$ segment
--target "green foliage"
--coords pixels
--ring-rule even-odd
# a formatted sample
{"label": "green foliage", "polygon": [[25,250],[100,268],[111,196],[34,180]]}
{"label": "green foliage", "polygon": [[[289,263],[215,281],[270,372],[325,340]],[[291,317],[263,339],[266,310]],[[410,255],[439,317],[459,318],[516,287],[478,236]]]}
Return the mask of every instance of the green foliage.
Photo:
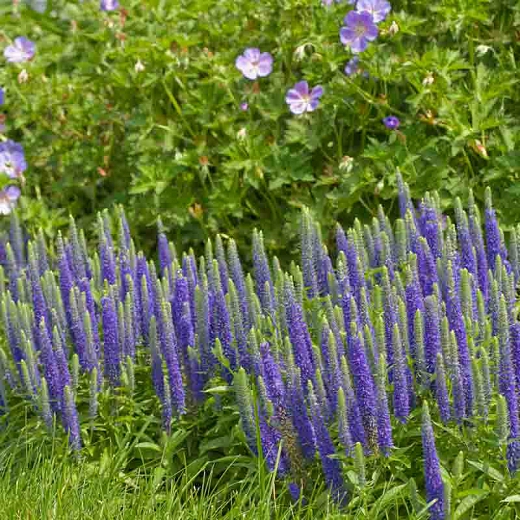
{"label": "green foliage", "polygon": [[[398,167],[415,194],[439,188],[443,207],[456,195],[465,197],[469,186],[481,197],[484,185],[492,185],[505,224],[518,220],[519,140],[518,47],[514,43],[519,24],[518,10],[511,1],[415,2],[392,0],[392,14],[380,25],[380,37],[361,56],[361,72],[347,78],[342,69],[351,55],[339,42],[338,32],[348,7],[344,2],[324,8],[319,0],[268,0],[260,3],[249,0],[124,0],[124,10],[103,14],[97,1],[47,0],[47,9],[41,14],[21,3],[3,3],[0,12],[0,39],[4,47],[20,34],[34,40],[38,48],[34,60],[25,64],[5,64],[0,70],[0,84],[5,90],[6,136],[24,144],[29,163],[23,193],[24,218],[31,225],[42,225],[49,236],[65,223],[64,207],[78,218],[79,227],[92,231],[96,210],[123,202],[144,247],[153,247],[149,230],[160,216],[167,231],[176,233],[176,242],[201,243],[211,232],[224,231],[243,244],[257,222],[276,222],[277,226],[265,226],[265,246],[281,254],[290,250],[297,231],[298,208],[307,204],[327,228],[332,220],[372,212],[380,202],[388,206],[397,193],[393,174]],[[286,91],[302,78],[325,89],[318,111],[303,117],[291,116],[284,99]],[[273,74],[254,83],[242,77],[234,61],[247,47],[257,47],[274,55]],[[402,121],[398,131],[386,131],[381,118],[393,114]],[[24,67],[30,77],[23,83],[17,77]],[[244,100],[250,105],[247,111],[239,109]]]}

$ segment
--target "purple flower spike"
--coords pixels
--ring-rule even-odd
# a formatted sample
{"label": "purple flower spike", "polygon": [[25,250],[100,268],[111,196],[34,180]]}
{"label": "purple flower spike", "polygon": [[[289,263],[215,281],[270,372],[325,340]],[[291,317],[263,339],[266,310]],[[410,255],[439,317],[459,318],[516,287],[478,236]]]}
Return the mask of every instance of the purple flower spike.
{"label": "purple flower spike", "polygon": [[117,0],[101,0],[100,3],[100,10],[103,11],[113,11],[118,9],[119,7],[119,1]]}
{"label": "purple flower spike", "polygon": [[9,186],[0,191],[0,215],[9,215],[16,205],[17,201],[20,196],[21,192],[20,188],[16,186]]}
{"label": "purple flower spike", "polygon": [[396,130],[400,125],[400,120],[395,116],[390,115],[386,117],[382,120],[387,129],[392,130]]}
{"label": "purple flower spike", "polygon": [[5,94],[3,88],[0,87],[0,105],[1,107],[4,103],[4,98]]}
{"label": "purple flower spike", "polygon": [[249,48],[244,51],[243,55],[239,56],[235,62],[237,69],[239,69],[246,78],[251,80],[255,80],[260,77],[267,77],[272,71],[273,63],[273,59],[272,55],[266,52],[262,53],[258,48]]}
{"label": "purple flower spike", "polygon": [[434,434],[429,411],[428,405],[425,401],[423,408],[422,433],[422,439],[424,462],[425,482],[427,503],[436,500],[429,510],[431,520],[444,520],[446,517],[444,507],[444,486],[441,475],[441,471],[439,459],[436,448]]}
{"label": "purple flower spike", "polygon": [[334,446],[324,420],[320,406],[312,388],[312,384],[309,381],[309,396],[312,422],[316,437],[316,442],[321,461],[322,467],[326,482],[335,500],[341,504],[347,499],[347,493],[341,472],[341,466],[338,460],[330,457],[335,454]]}
{"label": "purple flower spike", "polygon": [[21,63],[29,61],[34,57],[36,49],[35,43],[31,41],[24,37],[17,37],[12,44],[5,48],[4,52],[4,56],[9,63]]}
{"label": "purple flower spike", "polygon": [[378,30],[371,13],[365,11],[360,13],[351,10],[344,19],[346,26],[342,27],[340,31],[340,40],[344,45],[349,47],[355,53],[363,52],[368,47],[368,43],[375,40],[378,35]]}
{"label": "purple flower spike", "polygon": [[105,375],[113,387],[119,386],[120,380],[120,366],[119,343],[118,337],[117,316],[113,300],[110,296],[106,296],[101,299],[102,309],[102,319],[104,335],[104,339],[103,343],[104,351]]}
{"label": "purple flower spike", "polygon": [[309,86],[306,81],[302,81],[295,84],[295,86],[287,92],[286,101],[289,106],[290,111],[294,114],[298,115],[307,112],[313,112],[318,106],[319,100],[323,94],[323,88],[320,86],[316,86],[309,92]]}
{"label": "purple flower spike", "polygon": [[19,178],[27,168],[23,147],[18,143],[11,140],[8,140],[4,142],[0,142],[0,173],[6,174],[9,178]]}
{"label": "purple flower spike", "polygon": [[384,20],[387,16],[391,10],[391,4],[386,0],[358,0],[356,8],[357,12],[364,13],[362,12],[367,12],[371,14],[373,18],[374,23],[378,23]]}

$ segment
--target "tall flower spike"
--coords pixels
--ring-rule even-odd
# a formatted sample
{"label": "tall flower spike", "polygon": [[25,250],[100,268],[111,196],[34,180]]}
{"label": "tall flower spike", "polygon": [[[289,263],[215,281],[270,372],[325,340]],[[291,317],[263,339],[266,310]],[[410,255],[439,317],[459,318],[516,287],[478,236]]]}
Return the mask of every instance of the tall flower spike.
{"label": "tall flower spike", "polygon": [[366,449],[367,444],[366,440],[366,436],[357,400],[353,390],[347,362],[344,356],[341,359],[341,369],[342,387],[345,393],[346,402],[351,436],[354,443],[360,442]]}
{"label": "tall flower spike", "polygon": [[[271,308],[270,303],[274,298],[273,286],[270,269],[264,246],[263,236],[262,232],[255,229],[253,233],[253,260],[254,272],[257,290],[264,312],[271,313]],[[270,294],[265,292],[266,288],[266,283],[269,288]]]}
{"label": "tall flower spike", "polygon": [[233,384],[243,430],[250,448],[256,455],[257,451],[256,430],[255,424],[252,400],[246,371],[241,367],[235,374]]}
{"label": "tall flower spike", "polygon": [[72,248],[72,256],[73,260],[72,267],[74,276],[76,280],[80,280],[86,278],[86,267],[84,261],[85,257],[85,253],[82,249],[77,229],[74,218],[70,214],[69,221],[69,242]]}
{"label": "tall flower spike", "polygon": [[349,364],[354,382],[354,388],[367,438],[369,448],[372,449],[377,445],[377,407],[375,387],[363,346],[356,325],[352,322],[350,328],[350,334],[348,340],[348,356]]}
{"label": "tall flower spike", "polygon": [[451,416],[446,376],[442,354],[438,351],[436,361],[435,395],[441,420],[445,425],[449,421]]}
{"label": "tall flower spike", "polygon": [[418,243],[418,248],[417,252],[419,276],[424,295],[427,296],[433,294],[434,290],[434,285],[439,282],[435,259],[427,242],[423,237],[420,237]]}
{"label": "tall flower spike", "polygon": [[514,274],[517,281],[520,277],[520,226],[516,226],[518,227],[512,229],[510,236],[509,253],[508,257],[509,257]]}
{"label": "tall flower spike", "polygon": [[482,370],[481,365],[477,358],[472,358],[472,364],[473,378],[475,390],[475,414],[478,416],[487,420],[488,414],[487,405],[484,390],[484,384]]}
{"label": "tall flower spike", "polygon": [[467,333],[462,313],[460,301],[459,291],[455,281],[452,264],[448,261],[447,272],[447,297],[446,299],[448,319],[450,324],[450,328],[454,331],[458,346],[458,353],[461,373],[463,381],[466,404],[466,413],[471,414],[473,403],[473,389],[471,369],[467,338]]}
{"label": "tall flower spike", "polygon": [[315,369],[312,348],[312,344],[308,329],[304,319],[302,309],[295,299],[294,293],[292,289],[290,281],[286,279],[285,286],[285,294],[286,316],[290,339],[293,347],[295,360],[297,365],[301,369],[302,382],[306,385],[307,380],[313,380]]}
{"label": "tall flower spike", "polygon": [[488,273],[488,261],[482,233],[480,216],[478,209],[475,204],[472,191],[470,191],[468,205],[470,234],[474,246],[477,265],[478,278],[480,290],[482,291],[485,301],[487,301],[489,288]]}
{"label": "tall flower spike", "polygon": [[430,374],[434,374],[437,354],[441,350],[440,331],[439,307],[437,299],[433,294],[425,299],[424,326],[424,346],[425,370]]}
{"label": "tall flower spike", "polygon": [[262,363],[261,372],[266,384],[267,394],[276,409],[285,406],[285,387],[279,365],[275,361],[271,353],[269,343],[263,342],[260,346],[261,361]]}
{"label": "tall flower spike", "polygon": [[169,302],[163,301],[161,308],[161,321],[159,329],[159,338],[161,349],[168,371],[168,377],[170,388],[172,405],[174,406],[175,410],[178,415],[184,414],[186,410],[185,401],[185,395],[181,373],[177,354],[177,350],[171,313],[171,307]]}
{"label": "tall flower spike", "polygon": [[171,401],[169,397],[169,389],[165,385],[165,380],[163,370],[163,363],[158,344],[156,319],[153,315],[150,320],[149,337],[149,342],[151,357],[152,382],[156,393],[161,403],[162,409],[163,428],[168,432],[170,431],[171,420],[172,418]]}
{"label": "tall flower spike", "polygon": [[[39,325],[42,319],[44,320],[49,333],[50,329],[50,322],[47,305],[44,296],[40,279],[38,266],[34,249],[31,242],[29,245],[29,275],[31,286],[32,299],[35,322]],[[39,348],[39,342],[37,341],[37,345]]]}
{"label": "tall flower spike", "polygon": [[223,352],[229,363],[231,371],[235,371],[237,364],[236,351],[233,345],[233,338],[231,332],[231,324],[225,297],[221,288],[215,292],[215,294],[212,318],[212,325],[214,337],[219,339],[222,345]]}
{"label": "tall flower spike", "polygon": [[316,441],[326,482],[331,491],[333,498],[338,502],[343,504],[346,500],[346,488],[341,471],[341,467],[338,459],[331,458],[335,453],[335,449],[324,421],[319,404],[313,389],[312,383],[308,381],[308,391],[313,425],[316,437]]}
{"label": "tall flower spike", "polygon": [[81,446],[80,428],[76,406],[74,400],[74,394],[69,386],[65,386],[64,391],[64,403],[63,424],[65,429],[69,436],[69,444],[73,450],[79,450]]}
{"label": "tall flower spike", "polygon": [[398,197],[401,216],[404,219],[408,211],[412,211],[412,215],[415,210],[411,198],[410,194],[410,190],[408,184],[403,181],[403,177],[398,169],[396,171],[396,181],[398,192]]}
{"label": "tall flower spike", "polygon": [[406,365],[404,357],[403,346],[399,330],[399,326],[395,323],[393,330],[393,349],[395,358],[394,371],[394,392],[393,397],[394,409],[394,413],[397,419],[403,423],[405,423],[410,412],[409,390],[406,372]]}
{"label": "tall flower spike", "polygon": [[302,387],[302,377],[298,368],[295,368],[293,372],[289,375],[288,392],[288,409],[294,428],[298,435],[298,439],[302,454],[307,460],[313,460],[316,452],[316,437],[312,422],[309,417]]}
{"label": "tall flower spike", "polygon": [[240,306],[246,330],[249,330],[250,326],[249,314],[244,273],[242,267],[236,244],[234,240],[230,239],[228,247],[228,253],[230,277],[234,283],[240,302]]}
{"label": "tall flower spike", "polygon": [[453,331],[449,332],[450,357],[451,365],[451,378],[454,412],[455,418],[460,425],[466,416],[467,405],[465,397],[462,373],[458,358],[457,340]]}
{"label": "tall flower spike", "polygon": [[301,262],[306,293],[310,300],[318,294],[318,284],[315,258],[313,245],[313,224],[312,219],[308,210],[304,209],[301,216],[300,232],[301,236]]}
{"label": "tall flower spike", "polygon": [[410,265],[405,268],[405,281],[406,285],[405,289],[408,330],[408,336],[410,348],[410,355],[415,361],[417,358],[417,342],[415,336],[415,327],[414,320],[417,311],[424,311],[424,301],[419,280],[417,269],[417,257],[412,254],[409,257]]}
{"label": "tall flower spike", "polygon": [[389,365],[394,365],[393,338],[393,327],[398,321],[398,310],[397,305],[390,281],[389,273],[386,267],[382,268],[381,286],[383,291],[384,310],[385,332],[386,355]]}
{"label": "tall flower spike", "polygon": [[338,435],[339,439],[347,454],[350,455],[352,451],[354,445],[351,437],[345,393],[341,386],[338,391],[338,404],[337,408],[338,428]]}
{"label": "tall flower spike", "polygon": [[53,329],[53,341],[56,364],[59,374],[59,381],[60,385],[59,394],[61,405],[64,406],[64,395],[63,393],[65,386],[71,386],[71,381],[72,381],[66,356],[64,351],[62,337],[56,326]]}
{"label": "tall flower spike", "polygon": [[52,410],[56,412],[61,409],[61,387],[62,389],[61,379],[51,341],[44,318],[42,318],[39,325],[38,331],[39,335],[40,355],[40,359],[48,386],[49,397]]}
{"label": "tall flower spike", "polygon": [[428,404],[425,400],[423,405],[422,420],[422,440],[426,493],[427,503],[434,502],[429,509],[431,520],[444,520],[446,517],[444,499],[444,486],[441,473],[440,463],[435,444],[435,440]]}
{"label": "tall flower spike", "polygon": [[18,217],[18,212],[14,210],[11,214],[9,225],[9,242],[15,257],[17,267],[23,267],[26,261],[25,248],[25,244],[23,230]]}
{"label": "tall flower spike", "polygon": [[232,328],[234,344],[234,347],[238,354],[240,364],[247,370],[249,370],[251,361],[247,348],[246,325],[244,322],[245,317],[241,314],[240,301],[234,283],[229,279],[228,288],[228,307],[232,317]]}
{"label": "tall flower spike", "polygon": [[104,336],[103,343],[105,374],[112,386],[119,386],[120,382],[120,359],[119,350],[118,327],[118,320],[113,300],[109,295],[105,295],[101,300],[102,310],[102,320]]}
{"label": "tall flower spike", "polygon": [[376,377],[377,393],[377,412],[378,434],[378,447],[385,456],[389,455],[390,450],[393,446],[392,430],[386,388],[387,381],[386,372],[386,360],[383,354],[381,354],[378,360]]}
{"label": "tall flower spike", "polygon": [[455,201],[455,216],[458,240],[460,245],[462,266],[468,270],[473,276],[477,276],[477,263],[474,246],[470,231],[468,217],[462,206],[461,200],[457,197]]}
{"label": "tall flower spike", "polygon": [[168,242],[168,240],[164,232],[164,229],[161,221],[159,218],[158,225],[158,252],[160,271],[159,271],[161,275],[164,275],[164,271],[171,268],[172,259]]}
{"label": "tall flower spike", "polygon": [[488,264],[492,269],[494,268],[497,256],[501,257],[502,261],[510,267],[509,263],[507,260],[507,250],[503,242],[495,212],[492,203],[491,191],[489,187],[485,190],[485,223],[487,258]]}
{"label": "tall flower spike", "polygon": [[507,402],[509,419],[510,435],[511,442],[508,444],[507,453],[508,466],[511,472],[516,471],[520,466],[520,426],[518,404],[515,386],[514,373],[511,358],[511,348],[510,341],[509,320],[507,306],[504,296],[502,295],[500,300],[499,309],[499,325],[498,329],[500,348],[499,379],[499,386],[500,392],[505,398]]}
{"label": "tall flower spike", "polygon": [[420,221],[420,225],[422,233],[427,242],[434,257],[435,258],[440,258],[442,254],[442,250],[440,238],[441,233],[439,227],[439,219],[436,210],[427,202],[422,201],[420,209],[421,210]]}
{"label": "tall flower spike", "polygon": [[39,405],[38,403],[40,413],[47,429],[52,431],[53,423],[53,414],[51,410],[49,395],[48,386],[45,377],[42,377],[40,386],[39,391]]}

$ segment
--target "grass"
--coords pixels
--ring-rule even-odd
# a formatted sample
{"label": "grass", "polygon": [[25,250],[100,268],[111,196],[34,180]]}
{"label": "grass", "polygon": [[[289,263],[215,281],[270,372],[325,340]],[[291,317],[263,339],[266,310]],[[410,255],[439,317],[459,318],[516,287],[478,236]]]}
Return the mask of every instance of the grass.
{"label": "grass", "polygon": [[[182,475],[166,484],[162,483],[161,469],[157,468],[149,474],[138,471],[127,474],[115,471],[110,461],[99,464],[61,456],[57,451],[49,453],[49,443],[37,442],[20,439],[0,453],[0,508],[5,518],[44,519],[103,519],[180,518],[184,520],[241,519],[271,519],[288,520],[294,518],[319,518],[313,504],[305,506],[297,503],[287,508],[287,496],[276,494],[272,475],[265,478],[251,476],[239,484],[226,485],[222,483],[216,491],[204,485],[194,487],[192,479],[187,479]],[[331,504],[326,504],[323,514],[330,519],[338,514]]]}

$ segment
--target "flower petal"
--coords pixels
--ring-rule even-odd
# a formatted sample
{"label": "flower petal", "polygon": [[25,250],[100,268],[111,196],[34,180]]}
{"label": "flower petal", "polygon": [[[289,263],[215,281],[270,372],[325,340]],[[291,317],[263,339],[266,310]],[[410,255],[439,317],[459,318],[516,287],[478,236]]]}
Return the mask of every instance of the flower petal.
{"label": "flower petal", "polygon": [[257,48],[249,48],[244,51],[244,57],[247,59],[251,61],[258,61],[260,57],[260,50]]}
{"label": "flower petal", "polygon": [[308,110],[308,106],[309,106],[307,102],[302,100],[303,101],[294,102],[289,104],[289,108],[292,113],[298,115],[303,113]]}
{"label": "flower petal", "polygon": [[8,187],[4,189],[5,196],[12,202],[16,202],[18,198],[19,198],[21,194],[21,189],[17,186],[8,186]]}
{"label": "flower petal", "polygon": [[307,81],[301,81],[297,83],[296,83],[293,89],[299,93],[301,97],[308,96],[309,92],[309,87]]}
{"label": "flower petal", "polygon": [[321,97],[323,95],[324,91],[323,87],[320,84],[312,89],[310,96],[311,96],[311,102],[315,100],[318,101]]}
{"label": "flower petal", "polygon": [[258,65],[258,76],[263,77],[268,76],[272,72],[273,64],[273,60],[272,56],[268,53],[263,53],[260,57]]}

